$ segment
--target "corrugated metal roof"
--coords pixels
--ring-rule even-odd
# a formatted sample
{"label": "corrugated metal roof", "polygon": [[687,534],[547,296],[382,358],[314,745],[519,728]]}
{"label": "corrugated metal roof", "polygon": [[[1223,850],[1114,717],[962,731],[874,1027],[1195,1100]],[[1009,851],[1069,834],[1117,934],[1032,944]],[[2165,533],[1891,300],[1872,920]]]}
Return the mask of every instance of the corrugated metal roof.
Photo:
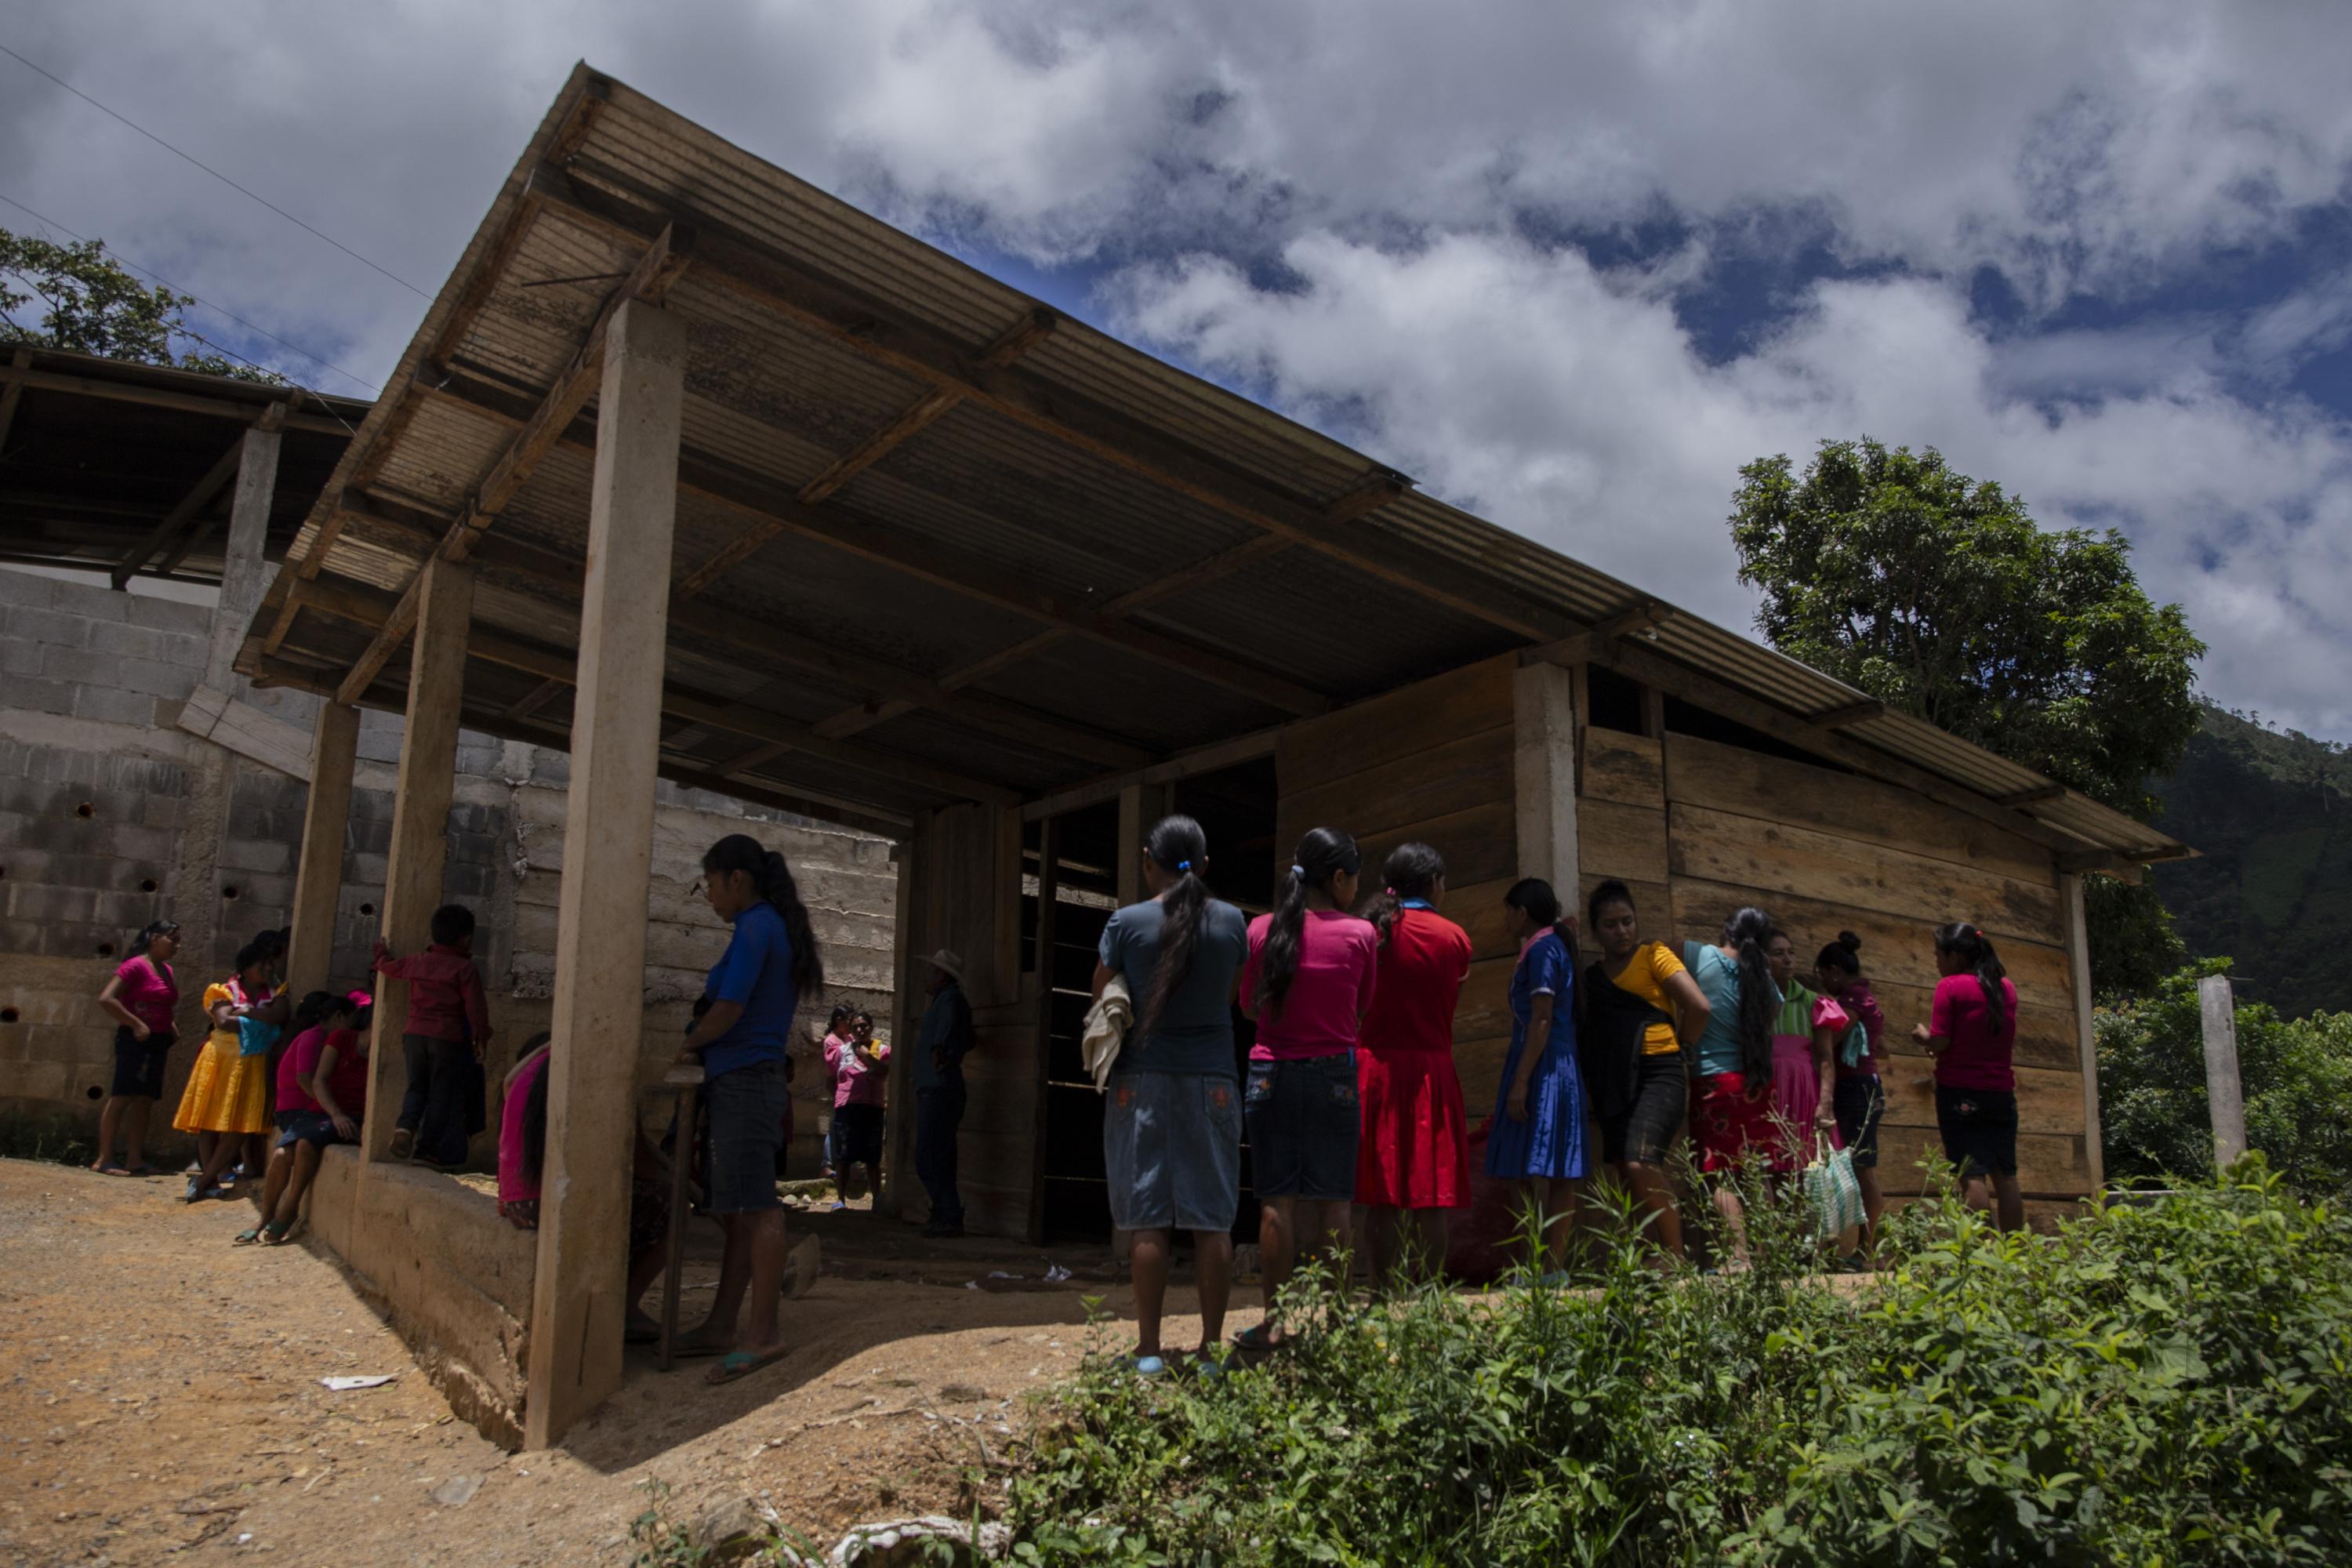
{"label": "corrugated metal roof", "polygon": [[[753,530],[769,538],[699,595],[705,608],[854,654],[863,662],[822,672],[742,658],[737,682],[759,707],[804,724],[890,700],[893,712],[854,736],[867,770],[835,768],[787,751],[759,772],[770,783],[904,813],[937,794],[870,773],[872,758],[958,768],[1022,793],[1082,782],[1102,767],[1039,738],[1076,725],[1160,754],[1214,741],[1660,603],[1651,595],[1458,509],[1411,490],[1341,521],[1323,516],[1387,474],[1381,464],[1269,409],[1152,358],[854,208],[582,66],[520,161],[295,546],[302,569],[399,592],[422,552],[331,521],[348,486],[454,518],[576,354],[605,300],[666,223],[687,268],[666,299],[689,341],[676,569],[683,577]],[[1999,801],[2044,785],[2032,772],[1902,715],[1854,718],[1864,694],[1721,626],[1664,607],[1632,646],[1735,693],[1802,738],[1807,720],[1840,713],[1816,742]],[[519,488],[492,533],[542,554],[497,563],[512,572],[584,552],[593,426],[575,428]],[[2053,844],[2145,855],[2177,849],[2124,815],[2074,795],[2032,802],[2021,827]],[[953,405],[809,507],[794,495],[927,398]],[[512,577],[506,613],[551,643],[576,636],[557,588]],[[679,629],[672,680],[722,679],[727,664],[707,635]],[[750,749],[720,731],[691,724],[673,736],[675,758],[724,759]],[[941,681],[997,707],[986,725],[936,693]],[[325,654],[303,611],[284,639],[297,657]],[[290,588],[282,580],[254,628],[267,638]],[[1139,602],[1105,621],[1102,606],[1130,594]],[[1017,358],[986,358],[1017,333]]]}

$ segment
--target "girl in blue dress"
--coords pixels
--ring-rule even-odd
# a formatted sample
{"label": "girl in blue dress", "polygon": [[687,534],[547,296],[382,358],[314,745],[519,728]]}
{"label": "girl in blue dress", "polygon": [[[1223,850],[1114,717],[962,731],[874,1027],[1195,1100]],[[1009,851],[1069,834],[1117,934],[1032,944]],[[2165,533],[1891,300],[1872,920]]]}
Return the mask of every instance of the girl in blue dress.
{"label": "girl in blue dress", "polygon": [[1528,1183],[1542,1216],[1547,1283],[1561,1275],[1589,1163],[1584,1091],[1580,1074],[1571,995],[1575,929],[1547,881],[1525,878],[1505,895],[1508,930],[1520,949],[1507,994],[1514,1025],[1496,1112],[1486,1144],[1485,1171],[1491,1177]]}

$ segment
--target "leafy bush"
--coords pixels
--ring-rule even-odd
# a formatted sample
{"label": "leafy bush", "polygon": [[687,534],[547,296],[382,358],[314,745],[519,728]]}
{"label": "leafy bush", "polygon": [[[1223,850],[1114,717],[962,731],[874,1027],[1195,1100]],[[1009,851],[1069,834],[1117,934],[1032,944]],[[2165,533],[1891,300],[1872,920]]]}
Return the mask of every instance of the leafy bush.
{"label": "leafy bush", "polygon": [[1621,1228],[1588,1291],[1515,1285],[1485,1300],[1434,1291],[1366,1310],[1307,1278],[1297,1306],[1312,1329],[1292,1353],[1220,1379],[1137,1381],[1101,1363],[1060,1392],[1008,1502],[1019,1561],[1161,1563],[2328,1563],[2352,1554],[2352,1226],[2331,1207],[2305,1205],[2254,1156],[2221,1184],[2067,1222],[2054,1239],[2000,1233],[1951,1200],[1918,1203],[1891,1221],[1895,1270],[1841,1290],[1795,1279],[1803,1252],[1763,1240],[1754,1272],[1702,1280],[1661,1278]]}
{"label": "leafy bush", "polygon": [[[2211,1174],[2213,1155],[2197,984],[2200,976],[2228,973],[2228,960],[2210,960],[2189,965],[2163,982],[2151,996],[2102,1009],[2095,1016],[2106,1169],[2111,1177],[2153,1179]],[[2282,1020],[2267,1004],[2237,1006],[2237,1042],[2249,1141],[2291,1184],[2309,1193],[2339,1193],[2352,1185],[2352,1014],[2316,1014],[2302,1019]]]}

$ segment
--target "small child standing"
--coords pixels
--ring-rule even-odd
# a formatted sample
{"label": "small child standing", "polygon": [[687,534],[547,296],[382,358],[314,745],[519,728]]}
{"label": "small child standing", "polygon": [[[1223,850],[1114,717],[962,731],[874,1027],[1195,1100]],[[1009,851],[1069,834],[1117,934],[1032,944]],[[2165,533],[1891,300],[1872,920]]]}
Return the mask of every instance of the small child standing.
{"label": "small child standing", "polygon": [[828,1045],[828,1060],[837,1072],[834,1117],[839,1138],[835,1154],[836,1208],[846,1207],[846,1200],[863,1194],[852,1174],[853,1166],[864,1164],[874,1192],[880,1188],[887,1048],[875,1042],[871,1015],[858,1013],[852,1021],[849,1037],[836,1056]]}
{"label": "small child standing", "polygon": [[421,952],[396,958],[380,939],[375,945],[373,967],[378,973],[410,983],[409,1007],[402,1042],[406,1068],[406,1085],[390,1151],[394,1159],[415,1158],[444,1167],[463,1163],[469,1129],[468,1092],[492,1033],[479,974],[470,956],[476,920],[465,906],[450,903],[436,910],[430,920],[431,945]]}

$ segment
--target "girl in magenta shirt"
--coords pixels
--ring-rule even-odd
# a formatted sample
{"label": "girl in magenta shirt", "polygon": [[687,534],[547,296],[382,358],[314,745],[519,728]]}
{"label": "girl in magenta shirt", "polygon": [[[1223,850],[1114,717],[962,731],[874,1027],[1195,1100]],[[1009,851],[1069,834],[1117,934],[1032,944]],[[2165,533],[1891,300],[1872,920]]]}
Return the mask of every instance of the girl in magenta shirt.
{"label": "girl in magenta shirt", "polygon": [[1958,922],[1937,929],[1934,940],[1940,979],[1934,994],[1930,1022],[1915,1026],[1914,1036],[1936,1058],[1936,1096],[1938,1125],[1947,1158],[1959,1168],[1964,1200],[1972,1206],[1994,1215],[2001,1230],[2021,1229],[2023,1216],[2016,1152],[2018,1117],[2013,1063],[2018,999],[1989,938],[1970,923]]}
{"label": "girl in magenta shirt", "polygon": [[1335,829],[1316,828],[1300,841],[1288,876],[1278,884],[1276,908],[1251,923],[1239,989],[1242,1010],[1259,1023],[1244,1100],[1255,1191],[1261,1201],[1260,1248],[1268,1318],[1237,1338],[1244,1350],[1265,1350],[1282,1342],[1275,1304],[1293,1268],[1301,1228],[1345,1246],[1350,1232],[1360,1139],[1358,1083],[1354,1052],[1362,1018],[1372,1005],[1380,941],[1372,925],[1346,912],[1358,896],[1361,855],[1352,837]]}
{"label": "girl in magenta shirt", "polygon": [[[149,1175],[155,1173],[143,1159],[143,1142],[152,1108],[163,1091],[167,1056],[173,1042],[178,990],[172,964],[179,928],[176,922],[160,919],[145,927],[135,939],[133,954],[118,966],[100,994],[100,1007],[118,1023],[114,1042],[114,1066],[110,1095],[101,1111],[98,1156],[91,1168],[108,1174]],[[124,1140],[125,1160],[120,1163],[111,1159],[118,1131]]]}

